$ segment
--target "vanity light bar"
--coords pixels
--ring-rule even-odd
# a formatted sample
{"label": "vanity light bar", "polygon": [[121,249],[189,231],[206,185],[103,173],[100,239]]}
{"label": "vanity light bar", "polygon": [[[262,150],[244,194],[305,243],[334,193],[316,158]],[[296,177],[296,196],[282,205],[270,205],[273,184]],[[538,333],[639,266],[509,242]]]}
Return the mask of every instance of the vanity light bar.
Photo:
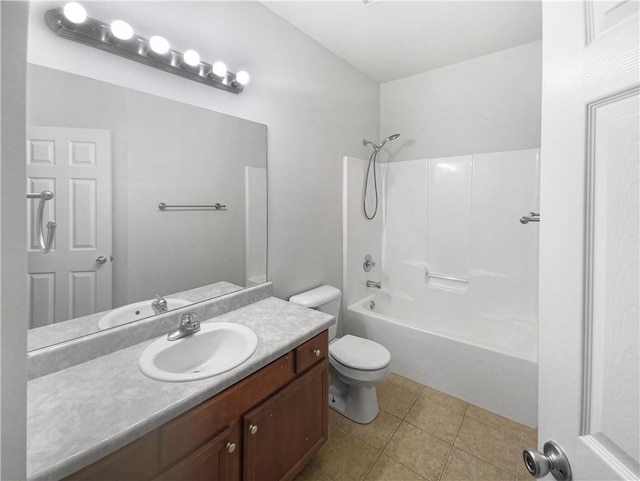
{"label": "vanity light bar", "polygon": [[[245,84],[249,82],[249,76],[246,72],[242,71],[237,74],[221,69],[202,61],[194,56],[195,51],[180,52],[172,49],[167,46],[166,53],[156,53],[151,47],[150,41],[136,34],[124,35],[127,39],[114,35],[110,25],[98,20],[86,16],[78,22],[65,16],[64,8],[50,9],[45,15],[45,20],[49,28],[60,37],[79,42],[92,47],[118,55],[173,74],[236,94],[242,92]],[[81,8],[80,4],[74,4]]]}

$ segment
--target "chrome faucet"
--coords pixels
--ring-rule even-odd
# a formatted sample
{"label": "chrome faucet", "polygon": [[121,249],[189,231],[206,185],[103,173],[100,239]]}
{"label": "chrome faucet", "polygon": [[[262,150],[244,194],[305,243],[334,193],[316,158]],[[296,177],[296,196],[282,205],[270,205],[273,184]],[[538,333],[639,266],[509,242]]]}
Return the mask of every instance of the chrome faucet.
{"label": "chrome faucet", "polygon": [[366,286],[369,287],[374,287],[380,289],[381,289],[381,283],[380,281],[376,282],[375,281],[367,280],[366,282]]}
{"label": "chrome faucet", "polygon": [[152,303],[152,308],[155,314],[158,314],[163,313],[168,311],[167,301],[160,295],[155,295],[155,299]]}
{"label": "chrome faucet", "polygon": [[180,325],[177,329],[171,332],[166,336],[169,341],[173,341],[187,336],[195,333],[200,330],[200,322],[196,320],[197,316],[195,312],[190,312],[182,315]]}

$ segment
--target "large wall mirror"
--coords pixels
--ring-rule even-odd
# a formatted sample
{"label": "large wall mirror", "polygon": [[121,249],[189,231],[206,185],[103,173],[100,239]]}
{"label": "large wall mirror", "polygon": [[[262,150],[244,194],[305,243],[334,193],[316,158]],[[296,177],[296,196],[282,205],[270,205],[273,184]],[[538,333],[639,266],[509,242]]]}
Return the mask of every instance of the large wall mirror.
{"label": "large wall mirror", "polygon": [[[151,303],[157,295],[166,298],[170,309],[201,301],[266,281],[266,126],[216,112],[69,73],[28,64],[27,192],[53,191],[56,197],[44,204],[44,223],[53,218],[58,225],[52,250],[44,255],[38,244],[37,219],[38,199],[29,200],[28,271],[30,350],[95,332],[101,329],[153,315]],[[99,324],[107,311],[121,313],[108,323]]]}

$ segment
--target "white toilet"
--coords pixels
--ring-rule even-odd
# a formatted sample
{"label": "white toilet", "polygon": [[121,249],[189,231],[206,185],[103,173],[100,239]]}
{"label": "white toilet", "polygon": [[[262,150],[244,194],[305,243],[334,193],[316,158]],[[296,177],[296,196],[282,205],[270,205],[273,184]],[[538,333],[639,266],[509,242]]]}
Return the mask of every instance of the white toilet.
{"label": "white toilet", "polygon": [[341,338],[336,337],[339,320],[341,293],[340,289],[326,285],[292,296],[290,302],[333,315],[337,323],[329,328],[329,351],[330,373],[329,406],[356,422],[366,424],[374,420],[379,411],[375,385],[386,378],[390,371],[390,353],[385,347],[376,342],[351,335],[347,335]]}

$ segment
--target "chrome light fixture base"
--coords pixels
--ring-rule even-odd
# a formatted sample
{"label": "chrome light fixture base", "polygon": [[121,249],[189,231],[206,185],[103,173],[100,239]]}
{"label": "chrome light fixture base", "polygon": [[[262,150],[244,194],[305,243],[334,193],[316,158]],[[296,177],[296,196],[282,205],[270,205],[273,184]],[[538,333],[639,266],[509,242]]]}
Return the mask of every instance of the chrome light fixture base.
{"label": "chrome light fixture base", "polygon": [[244,86],[236,80],[236,74],[228,71],[224,77],[217,76],[212,71],[212,65],[201,61],[197,66],[188,66],[183,59],[183,53],[171,49],[165,54],[157,54],[150,49],[148,40],[134,33],[130,39],[124,40],[116,38],[111,32],[109,25],[99,20],[88,17],[82,23],[76,24],[68,21],[64,15],[63,8],[50,9],[45,15],[45,20],[48,26],[57,36],[81,43],[179,76],[230,92],[238,94],[243,91]]}

